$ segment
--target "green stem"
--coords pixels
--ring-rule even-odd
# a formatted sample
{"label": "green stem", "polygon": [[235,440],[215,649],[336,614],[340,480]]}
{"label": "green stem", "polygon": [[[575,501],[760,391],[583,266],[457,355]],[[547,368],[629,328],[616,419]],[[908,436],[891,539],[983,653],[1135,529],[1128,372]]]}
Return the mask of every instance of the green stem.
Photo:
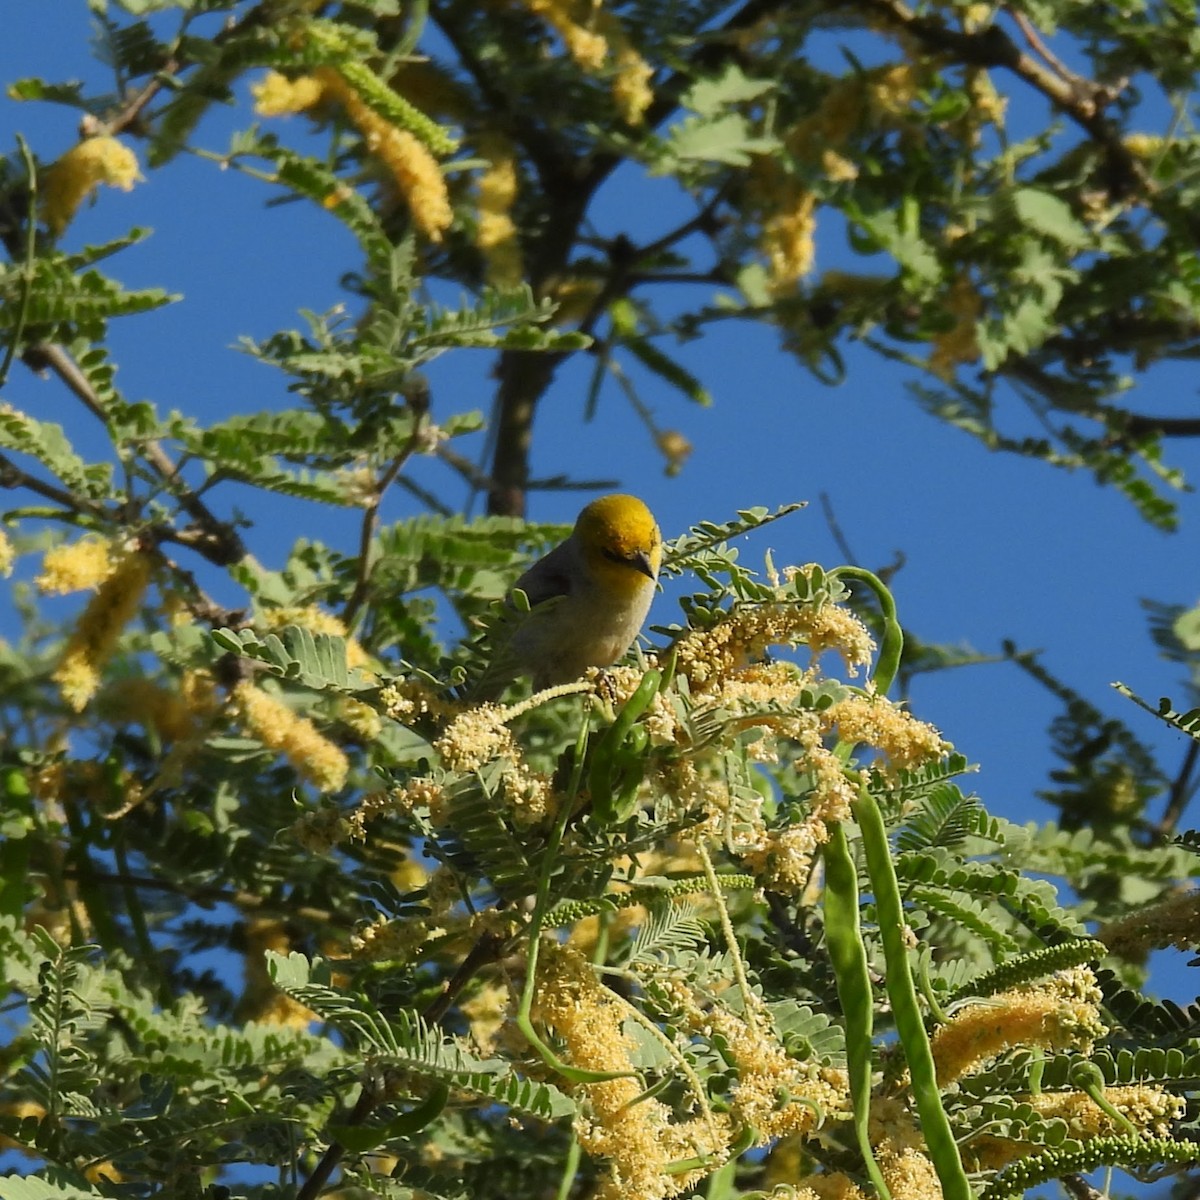
{"label": "green stem", "polygon": [[840,566],[829,573],[831,577],[854,580],[865,584],[874,594],[879,604],[884,624],[884,635],[872,677],[879,695],[886,694],[894,681],[899,668],[903,647],[903,632],[898,620],[895,602],[890,591],[877,575],[863,568],[852,566]]}

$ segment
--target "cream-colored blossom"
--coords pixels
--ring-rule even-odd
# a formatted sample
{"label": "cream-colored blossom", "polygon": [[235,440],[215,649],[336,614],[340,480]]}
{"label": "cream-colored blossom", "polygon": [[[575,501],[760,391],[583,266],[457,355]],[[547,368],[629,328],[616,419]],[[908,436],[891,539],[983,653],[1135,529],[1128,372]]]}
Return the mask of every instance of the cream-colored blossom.
{"label": "cream-colored blossom", "polygon": [[485,703],[466,710],[453,720],[435,744],[435,749],[449,770],[464,772],[476,770],[487,762],[499,757],[516,758],[518,752],[511,732],[504,723],[507,710],[495,704]]}
{"label": "cream-colored blossom", "polygon": [[428,919],[389,919],[381,917],[375,921],[359,928],[350,940],[350,951],[353,957],[373,961],[386,960],[409,961],[429,938],[431,932]]}
{"label": "cream-colored blossom", "polygon": [[966,1005],[935,1031],[931,1044],[939,1082],[943,1087],[1008,1049],[1018,1046],[1058,1049],[1075,1048],[1087,1054],[1093,1041],[1106,1031],[1100,1015],[1101,994],[1092,971],[1085,966],[1056,973],[1044,981],[1010,990]]}
{"label": "cream-colored blossom", "polygon": [[325,92],[325,83],[315,75],[305,75],[289,78],[273,70],[267,72],[263,79],[251,85],[255,111],[260,116],[275,117],[303,112],[312,108],[320,102]]}
{"label": "cream-colored blossom", "polygon": [[99,688],[102,668],[110,657],[123,630],[138,610],[151,578],[152,570],[149,555],[133,552],[124,556],[104,580],[85,608],[65,645],[62,657],[52,675],[66,703],[77,712],[85,707]]}
{"label": "cream-colored blossom", "polygon": [[829,729],[836,727],[840,741],[866,745],[879,749],[886,755],[895,770],[910,769],[938,759],[950,748],[934,727],[915,718],[907,710],[879,695],[855,695],[838,702],[826,709],[821,717]]}
{"label": "cream-colored blossom", "polygon": [[623,44],[616,53],[616,67],[612,85],[612,94],[617,110],[627,123],[634,126],[642,124],[646,111],[654,101],[654,92],[650,84],[655,70],[631,44]]}
{"label": "cream-colored blossom", "polygon": [[106,692],[107,711],[122,719],[140,722],[145,728],[154,730],[164,741],[177,742],[193,736],[216,710],[216,684],[207,673],[189,671],[180,679],[178,687],[169,687],[145,677],[131,677],[117,681]]}
{"label": "cream-colored blossom", "polygon": [[1171,894],[1148,906],[1101,927],[1096,936],[1107,945],[1113,954],[1130,961],[1139,961],[1150,950],[1172,946],[1181,950],[1190,950],[1200,946],[1200,889],[1186,889]]}
{"label": "cream-colored blossom", "polygon": [[680,473],[693,450],[693,446],[689,439],[679,431],[674,429],[658,431],[655,438],[656,445],[666,460],[666,474],[671,478]]}
{"label": "cream-colored blossom", "polygon": [[579,1085],[578,1092],[585,1103],[573,1129],[582,1147],[590,1154],[606,1159],[608,1169],[595,1194],[597,1200],[666,1200],[692,1188],[709,1170],[667,1171],[673,1162],[710,1154],[719,1162],[732,1135],[732,1126],[726,1114],[706,1115],[674,1123],[670,1109],[658,1099],[641,1096],[642,1086],[632,1071],[631,1055],[636,1045],[624,1030],[627,1006],[598,982],[588,962],[574,948],[544,946],[533,1015],[537,1021],[552,1028],[564,1044],[566,1058],[573,1066],[599,1072],[626,1073],[623,1077]]}
{"label": "cream-colored blossom", "polygon": [[16,557],[16,551],[11,540],[4,531],[0,529],[0,577],[7,577],[11,575]]}
{"label": "cream-colored blossom", "polygon": [[761,248],[766,262],[770,289],[775,296],[785,296],[794,291],[796,284],[811,272],[815,263],[816,195],[806,188],[794,184],[781,190],[773,208],[762,223]]}
{"label": "cream-colored blossom", "polygon": [[[365,101],[337,68],[321,67],[312,74],[289,80],[271,71],[254,89],[257,111],[262,115],[273,116],[310,109],[323,99],[337,100],[361,135],[367,150],[387,168],[410,212],[415,226],[433,242],[439,242],[454,219],[444,176],[435,156],[419,138],[407,130],[393,125]],[[344,197],[336,193],[327,199],[330,207],[336,206]]]}
{"label": "cream-colored blossom", "polygon": [[[1104,1099],[1145,1137],[1171,1138],[1176,1135],[1175,1125],[1186,1113],[1186,1103],[1182,1097],[1153,1084],[1120,1085],[1102,1088]],[[1020,1103],[1029,1105],[1044,1119],[1062,1119],[1068,1124],[1071,1136],[1086,1141],[1094,1138],[1125,1135],[1129,1131],[1086,1093],[1074,1091],[1058,1092],[1048,1091],[1033,1095],[1016,1097]],[[985,1136],[973,1139],[964,1146],[966,1164],[970,1170],[997,1170],[1012,1162],[1038,1152],[1040,1144],[1012,1139]]]}
{"label": "cream-colored blossom", "polygon": [[336,98],[362,136],[367,150],[386,166],[407,206],[417,229],[434,242],[439,242],[454,219],[445,178],[435,156],[417,136],[405,129],[393,125],[366,103],[340,73],[332,68],[321,68],[317,73],[328,94]]}
{"label": "cream-colored blossom", "polygon": [[419,679],[397,679],[386,685],[380,690],[379,701],[386,715],[398,723],[406,726],[425,718],[443,719],[454,713],[454,706],[440,693]]}
{"label": "cream-colored blossom", "polygon": [[318,808],[303,814],[292,824],[290,834],[297,844],[316,857],[323,857],[341,843],[354,835],[353,821],[333,806],[323,805]]}
{"label": "cream-colored blossom", "polygon": [[341,749],[322,735],[311,721],[293,712],[287,705],[249,681],[242,681],[233,688],[233,696],[246,729],[268,748],[283,755],[296,772],[322,791],[331,792],[341,790],[349,770],[349,761]]}
{"label": "cream-colored blossom", "polygon": [[583,69],[595,73],[603,67],[608,53],[608,43],[603,35],[585,26],[578,18],[585,15],[578,10],[582,7],[571,0],[520,0],[524,7],[541,19],[558,34],[572,60]]}
{"label": "cream-colored blossom", "polygon": [[504,983],[496,981],[484,982],[473,995],[460,1003],[459,1008],[467,1019],[470,1036],[480,1053],[487,1055],[493,1053],[498,1035],[511,1016],[513,1006],[511,991]]}
{"label": "cream-colored blossom", "polygon": [[378,738],[382,732],[383,720],[379,713],[368,704],[350,697],[345,697],[340,702],[338,708],[338,716],[355,734],[365,742],[372,742]]}
{"label": "cream-colored blossom", "polygon": [[721,1037],[738,1070],[732,1090],[732,1109],[740,1125],[755,1129],[758,1145],[789,1134],[809,1135],[836,1113],[840,1113],[850,1105],[846,1072],[824,1067],[817,1063],[803,1063],[790,1057],[774,1034],[765,1011],[757,1010],[748,1018],[718,1007],[707,1016],[711,1031]]}
{"label": "cream-colored blossom", "polygon": [[45,173],[42,182],[42,209],[47,226],[55,236],[61,234],[74,217],[84,199],[93,194],[101,184],[128,191],[143,178],[134,152],[115,138],[108,136],[95,136],[78,143],[57,160]]}
{"label": "cream-colored blossom", "polygon": [[764,888],[785,895],[797,895],[807,887],[811,879],[813,866],[813,856],[819,846],[829,840],[829,824],[825,821],[811,816],[802,822],[768,834],[760,844],[744,855],[742,861]]}
{"label": "cream-colored blossom", "polygon": [[484,258],[488,282],[496,287],[509,288],[517,286],[525,276],[518,230],[511,214],[517,197],[519,181],[515,148],[509,139],[495,132],[486,132],[477,139],[480,154],[489,160],[489,165],[478,179],[479,209],[475,241]]}
{"label": "cream-colored blossom", "polygon": [[117,558],[107,540],[89,536],[76,542],[52,547],[44,553],[41,573],[35,578],[35,585],[44,594],[67,594],[84,590],[96,590],[112,573]]}

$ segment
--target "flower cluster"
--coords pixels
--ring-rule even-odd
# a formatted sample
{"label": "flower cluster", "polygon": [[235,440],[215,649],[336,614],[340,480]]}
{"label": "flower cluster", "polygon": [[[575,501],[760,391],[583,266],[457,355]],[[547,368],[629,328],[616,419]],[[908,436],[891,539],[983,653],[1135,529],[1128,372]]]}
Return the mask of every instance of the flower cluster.
{"label": "flower cluster", "polygon": [[643,1087],[634,1074],[631,1059],[636,1044],[623,1028],[629,1009],[614,993],[600,985],[587,961],[571,947],[546,947],[534,1010],[534,1018],[555,1031],[564,1044],[573,1067],[620,1076],[578,1086],[586,1109],[575,1125],[575,1133],[586,1152],[608,1160],[608,1171],[595,1194],[597,1200],[610,1200],[635,1196],[642,1200],[666,1200],[688,1190],[709,1171],[672,1169],[672,1164],[707,1155],[723,1158],[732,1132],[727,1115],[705,1113],[681,1122],[673,1121],[671,1109],[660,1100],[643,1096]]}
{"label": "flower cluster", "polygon": [[55,236],[61,234],[70,223],[84,200],[93,194],[101,184],[128,191],[142,179],[137,158],[133,151],[115,138],[108,136],[93,136],[77,144],[63,155],[47,170],[43,184],[42,210],[47,226]]}
{"label": "flower cluster", "polygon": [[138,611],[152,574],[151,560],[147,554],[133,551],[121,558],[104,577],[67,640],[60,660],[52,675],[67,705],[79,713],[85,708],[100,687],[101,670],[110,657],[124,628]]}
{"label": "flower cluster", "polygon": [[324,66],[312,74],[295,79],[288,79],[273,71],[252,88],[257,112],[266,117],[310,110],[329,100],[337,102],[360,133],[368,151],[386,167],[408,207],[415,226],[433,242],[439,242],[454,219],[445,178],[435,156],[423,141],[412,132],[393,124],[368,104],[339,70]]}
{"label": "flower cluster", "polygon": [[1087,1054],[1094,1040],[1107,1032],[1100,1015],[1102,996],[1091,968],[1077,967],[1059,972],[1036,984],[1014,988],[985,999],[970,1002],[936,1030],[931,1042],[939,1083],[944,1087],[1005,1051],[1018,1046],[1051,1049],[1075,1048]]}
{"label": "flower cluster", "polygon": [[517,286],[525,276],[518,230],[511,214],[518,192],[518,175],[515,151],[510,141],[500,133],[484,132],[476,140],[479,153],[489,161],[489,166],[478,178],[478,217],[475,241],[485,260],[488,282],[496,287],[509,288]]}
{"label": "flower cluster", "polygon": [[335,744],[319,732],[309,719],[299,716],[280,700],[264,691],[251,681],[242,681],[235,686],[232,694],[240,716],[248,731],[270,749],[283,755],[297,772],[321,791],[332,792],[340,790],[344,784],[349,770],[349,762],[344,752]]}
{"label": "flower cluster", "polygon": [[42,594],[68,594],[79,591],[97,589],[112,573],[115,561],[113,549],[108,541],[93,535],[74,542],[51,547],[43,556],[42,569],[34,583]]}

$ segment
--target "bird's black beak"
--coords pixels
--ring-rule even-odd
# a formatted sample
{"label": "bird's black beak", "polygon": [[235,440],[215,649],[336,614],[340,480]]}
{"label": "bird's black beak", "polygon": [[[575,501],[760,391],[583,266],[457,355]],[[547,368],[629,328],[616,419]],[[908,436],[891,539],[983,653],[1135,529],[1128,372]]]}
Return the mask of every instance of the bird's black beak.
{"label": "bird's black beak", "polygon": [[648,552],[642,551],[638,551],[633,556],[629,563],[636,569],[648,577],[651,581],[656,581],[657,577]]}

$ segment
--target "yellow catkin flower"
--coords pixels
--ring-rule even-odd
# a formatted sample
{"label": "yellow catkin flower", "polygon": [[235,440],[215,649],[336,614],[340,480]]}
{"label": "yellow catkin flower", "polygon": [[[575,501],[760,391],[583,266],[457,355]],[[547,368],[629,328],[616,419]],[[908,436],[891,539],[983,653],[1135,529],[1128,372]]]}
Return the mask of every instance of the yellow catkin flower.
{"label": "yellow catkin flower", "polygon": [[325,91],[325,84],[315,75],[303,75],[292,79],[272,70],[260,81],[251,85],[255,111],[259,116],[274,117],[295,114],[315,107],[321,100]]}
{"label": "yellow catkin flower", "polygon": [[400,962],[410,961],[431,935],[430,922],[423,919],[391,919],[380,917],[375,921],[358,929],[350,939],[349,949],[352,956],[359,959],[370,961],[394,960]]}
{"label": "yellow catkin flower", "polygon": [[241,681],[232,691],[247,730],[268,748],[284,756],[296,772],[322,791],[339,791],[344,784],[349,770],[348,758],[337,746],[322,735],[311,721],[298,715],[279,700],[263,691],[250,681]]}
{"label": "yellow catkin flower", "polygon": [[103,582],[87,605],[65,646],[61,660],[52,675],[66,703],[77,712],[83,710],[99,688],[101,670],[111,655],[122,631],[138,610],[151,578],[151,562],[147,555],[135,552],[125,556]]}
{"label": "yellow catkin flower", "polygon": [[522,0],[523,6],[541,19],[557,33],[573,61],[584,70],[594,73],[602,69],[608,54],[608,43],[603,35],[587,28],[576,19],[576,6],[573,0]]}
{"label": "yellow catkin flower", "polygon": [[127,191],[142,179],[136,153],[111,136],[97,136],[86,139],[70,149],[47,170],[43,179],[43,216],[52,234],[59,235],[72,220],[82,202],[102,184]]}
{"label": "yellow catkin flower", "polygon": [[793,187],[786,189],[774,212],[764,220],[760,242],[766,262],[771,292],[775,296],[785,295],[794,290],[796,284],[811,272],[815,263],[816,195],[806,188]]}
{"label": "yellow catkin flower", "polygon": [[646,111],[654,101],[654,92],[650,84],[655,70],[640,54],[636,49],[622,38],[615,56],[615,73],[612,81],[611,90],[614,103],[623,120],[634,126],[642,124]]}
{"label": "yellow catkin flower", "polygon": [[[421,140],[408,131],[395,126],[368,105],[339,71],[331,67],[322,67],[312,74],[290,80],[272,71],[253,88],[256,111],[262,116],[276,116],[310,109],[324,99],[331,98],[339,102],[363,138],[367,150],[387,168],[409,208],[415,226],[432,241],[439,242],[452,223],[453,215],[445,179],[435,156]],[[329,198],[331,207],[342,197],[336,194]]]}
{"label": "yellow catkin flower", "polygon": [[1096,935],[1114,955],[1130,961],[1140,961],[1149,950],[1172,946],[1181,950],[1190,950],[1200,945],[1200,890],[1182,890],[1116,921],[1103,925]]}
{"label": "yellow catkin flower", "polygon": [[789,1134],[809,1135],[821,1125],[826,1118],[848,1106],[848,1079],[844,1073],[791,1059],[774,1035],[765,1012],[757,1012],[751,1021],[720,1008],[709,1015],[711,1031],[721,1036],[737,1067],[737,1080],[732,1089],[732,1107],[740,1125],[755,1129],[759,1145]]}
{"label": "yellow catkin flower", "polygon": [[[623,1077],[579,1086],[587,1101],[586,1114],[575,1121],[575,1132],[585,1152],[608,1160],[608,1171],[595,1193],[595,1200],[665,1200],[689,1189],[712,1168],[670,1174],[666,1168],[678,1160],[711,1154],[721,1160],[733,1127],[725,1114],[677,1123],[671,1121],[671,1110],[658,1099],[642,1097],[642,1086],[636,1077]],[[535,1019],[554,1030],[564,1043],[567,1060],[576,1067],[605,1072],[630,1072],[634,1042],[625,1031],[626,1005],[598,982],[587,960],[573,948],[545,946],[534,1011]]]}
{"label": "yellow catkin flower", "polygon": [[412,133],[392,125],[365,102],[337,70],[322,67],[317,73],[328,94],[336,98],[362,136],[367,150],[387,168],[406,203],[416,227],[433,242],[440,242],[444,233],[452,224],[453,214],[445,179],[436,158],[424,143]]}
{"label": "yellow catkin flower", "polygon": [[345,697],[340,701],[338,714],[340,719],[363,741],[368,743],[373,741],[379,737],[383,727],[383,718],[370,705],[350,697]]}
{"label": "yellow catkin flower", "polygon": [[[675,644],[679,669],[686,673],[693,690],[712,691],[730,677],[762,662],[771,646],[807,645],[815,658],[831,649],[839,650],[850,672],[868,664],[875,646],[864,624],[850,611],[831,604],[815,605],[780,602],[776,604],[748,604],[736,606],[725,619],[710,628],[689,631]],[[783,684],[783,672],[774,672],[767,681],[772,688]],[[797,676],[797,687],[805,681]]]}
{"label": "yellow catkin flower", "polygon": [[[1103,1098],[1136,1127],[1143,1136],[1165,1138],[1174,1137],[1174,1126],[1186,1113],[1186,1104],[1182,1097],[1151,1084],[1104,1087]],[[1129,1131],[1084,1092],[1044,1092],[1037,1095],[1018,1097],[1019,1101],[1033,1108],[1045,1119],[1060,1118],[1068,1124],[1071,1136],[1081,1140],[1125,1134]],[[1040,1151],[1041,1145],[1002,1138],[984,1137],[972,1140],[966,1147],[967,1165],[970,1170],[997,1170],[1014,1161]]]}
{"label": "yellow catkin flower", "polygon": [[[1151,1084],[1103,1087],[1103,1098],[1146,1136],[1165,1138],[1173,1136],[1173,1124],[1182,1119],[1187,1109],[1183,1097]],[[1087,1094],[1080,1092],[1045,1092],[1025,1099],[1040,1115],[1047,1118],[1058,1117],[1066,1121],[1073,1136],[1084,1139],[1118,1135],[1127,1131]]]}
{"label": "yellow catkin flower", "polygon": [[1007,97],[1000,94],[992,80],[989,72],[983,68],[974,68],[967,75],[967,89],[972,101],[972,119],[980,123],[990,123],[998,128],[1003,126],[1008,101]]}
{"label": "yellow catkin flower", "polygon": [[765,888],[786,895],[796,895],[803,891],[811,881],[814,854],[829,838],[829,822],[817,817],[810,817],[799,824],[768,834],[759,845],[743,856],[743,862]]}
{"label": "yellow catkin flower", "polygon": [[666,461],[666,473],[668,477],[677,476],[682,470],[693,450],[693,444],[678,430],[662,430],[655,437],[656,444]]}
{"label": "yellow catkin flower", "polygon": [[919,80],[918,71],[911,62],[905,62],[875,68],[865,73],[867,82],[866,101],[870,112],[877,117],[895,117],[908,115],[918,94]]}
{"label": "yellow catkin flower", "polygon": [[[176,691],[144,677],[132,677],[118,681],[106,691],[107,710],[120,719],[138,722],[148,729],[152,729],[165,741],[180,741],[194,734],[203,718],[212,711],[211,698],[207,703],[201,698],[200,689],[186,682]],[[211,697],[212,681],[207,679]],[[194,679],[197,673],[188,673]]]}
{"label": "yellow catkin flower", "polygon": [[12,572],[16,557],[16,552],[12,542],[5,532],[0,529],[0,577],[8,577]]}
{"label": "yellow catkin flower", "polygon": [[41,573],[35,578],[35,584],[42,594],[67,594],[84,590],[95,590],[109,577],[115,567],[110,543],[97,537],[86,537],[77,542],[53,547],[44,554]]}
{"label": "yellow catkin flower", "polygon": [[460,1003],[459,1008],[468,1021],[469,1034],[479,1051],[485,1055],[491,1054],[495,1048],[497,1037],[510,1018],[512,1007],[512,998],[509,987],[499,982],[485,982],[471,997]]}
{"label": "yellow catkin flower", "polygon": [[435,749],[448,769],[461,772],[474,771],[493,759],[500,757],[516,758],[518,753],[511,731],[504,725],[505,709],[492,703],[484,703],[467,710],[457,717],[434,744]]}
{"label": "yellow catkin flower", "polygon": [[270,977],[265,958],[267,950],[285,954],[291,950],[291,942],[283,923],[277,918],[254,917],[247,920],[245,927],[245,983],[237,1014],[240,1020],[305,1029],[317,1018],[316,1014],[278,990]]}
{"label": "yellow catkin flower", "polygon": [[893,1200],[941,1200],[943,1192],[934,1164],[927,1154],[915,1148],[894,1149],[885,1143],[878,1151],[879,1168]]}
{"label": "yellow catkin flower", "polygon": [[1012,989],[967,1005],[936,1031],[931,1041],[940,1086],[946,1086],[983,1063],[1016,1046],[1062,1049],[1072,1047],[1087,1053],[1093,1040],[1106,1032],[1098,1011],[1102,997],[1090,968],[1082,967],[1060,972],[1037,984]]}
{"label": "yellow catkin flower", "polygon": [[945,381],[952,381],[958,364],[975,362],[980,358],[980,352],[976,332],[977,324],[983,309],[983,298],[966,274],[956,277],[945,299],[945,307],[954,319],[954,325],[933,338],[928,360],[929,370]]}
{"label": "yellow catkin flower", "polygon": [[882,696],[852,696],[831,706],[821,715],[828,729],[837,728],[840,740],[874,747],[886,754],[892,768],[899,770],[911,769],[940,758],[951,748],[932,725],[919,721],[907,711]]}
{"label": "yellow catkin flower", "polygon": [[821,163],[822,169],[828,179],[832,182],[852,182],[858,178],[859,170],[853,161],[833,149],[825,148],[821,153]]}
{"label": "yellow catkin flower", "polygon": [[517,286],[524,277],[524,267],[517,227],[511,215],[518,192],[518,175],[515,151],[510,141],[500,133],[486,132],[477,139],[478,151],[490,164],[478,179],[479,211],[475,241],[484,258],[488,283],[496,287],[509,288]]}

